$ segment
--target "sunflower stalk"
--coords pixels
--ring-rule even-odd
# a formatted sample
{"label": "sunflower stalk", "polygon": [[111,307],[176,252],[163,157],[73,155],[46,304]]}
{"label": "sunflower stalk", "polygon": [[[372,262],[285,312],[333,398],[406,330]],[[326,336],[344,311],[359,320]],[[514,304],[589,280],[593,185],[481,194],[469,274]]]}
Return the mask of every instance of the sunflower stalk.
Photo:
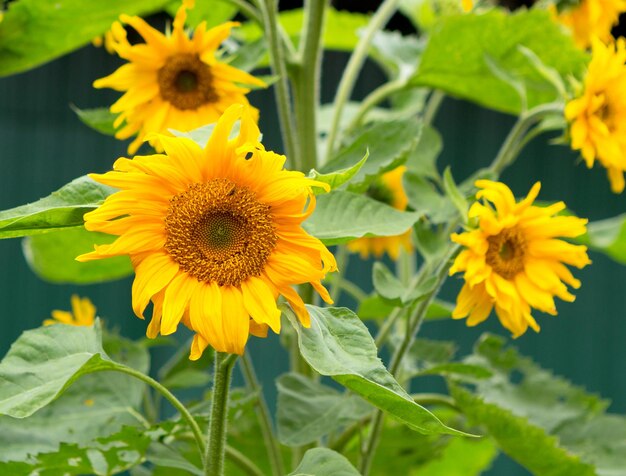
{"label": "sunflower stalk", "polygon": [[226,449],[226,437],[228,410],[229,391],[233,367],[237,357],[235,354],[229,354],[221,352],[216,352],[215,359],[215,368],[214,383],[212,397],[211,414],[204,463],[205,476],[224,476],[224,464]]}

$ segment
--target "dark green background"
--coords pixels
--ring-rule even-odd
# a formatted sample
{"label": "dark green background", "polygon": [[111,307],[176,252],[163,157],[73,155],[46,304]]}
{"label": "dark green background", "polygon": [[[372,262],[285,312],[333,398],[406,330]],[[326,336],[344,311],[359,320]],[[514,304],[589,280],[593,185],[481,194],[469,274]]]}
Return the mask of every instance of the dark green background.
{"label": "dark green background", "polygon": [[[100,49],[88,47],[23,75],[0,79],[0,210],[37,200],[83,173],[108,170],[115,159],[125,153],[125,144],[91,130],[81,124],[69,107],[72,103],[83,108],[109,105],[117,95],[109,91],[97,91],[91,88],[92,81],[111,72],[120,63]],[[524,352],[545,366],[594,392],[613,400],[612,411],[626,413],[626,345],[626,269],[602,256],[593,253],[593,265],[576,274],[583,282],[575,304],[559,303],[559,317],[539,316],[542,333],[536,334],[531,331],[514,343]],[[38,326],[55,309],[68,309],[71,293],[90,297],[108,323],[118,325],[125,336],[141,337],[146,324],[133,316],[130,304],[130,279],[99,285],[84,286],[54,285],[43,282],[30,271],[22,256],[20,240],[0,240],[0,298],[2,330],[0,354],[4,354],[23,330]],[[536,180],[543,181],[541,200],[564,200],[572,210],[593,220],[613,216],[626,210],[624,197],[611,194],[604,172],[599,169],[587,170],[573,154],[561,146],[548,146],[543,136],[531,144],[518,161],[503,177],[518,196],[525,194]],[[484,110],[460,101],[447,98],[435,122],[446,142],[440,164],[451,164],[455,178],[459,181],[478,168],[487,165],[492,159],[512,123],[512,118]],[[275,337],[263,342],[254,338],[250,345],[268,397],[274,399],[273,377],[286,370],[284,355]],[[492,315],[489,323],[474,329],[466,328],[462,321],[437,322],[424,326],[423,336],[457,341],[465,353],[481,333],[487,330],[506,335]],[[261,127],[267,149],[281,150],[273,99],[269,90],[252,94],[252,101],[261,111]],[[322,93],[325,101],[331,101],[345,57],[331,53],[324,64],[325,76]],[[357,85],[355,96],[362,96],[382,79],[380,72],[370,64]],[[489,474],[528,474],[502,457]],[[362,286],[369,288],[368,265],[354,260],[348,271],[365,276]],[[444,292],[452,301],[460,281],[453,278]],[[167,350],[156,351],[155,360],[162,361]]]}

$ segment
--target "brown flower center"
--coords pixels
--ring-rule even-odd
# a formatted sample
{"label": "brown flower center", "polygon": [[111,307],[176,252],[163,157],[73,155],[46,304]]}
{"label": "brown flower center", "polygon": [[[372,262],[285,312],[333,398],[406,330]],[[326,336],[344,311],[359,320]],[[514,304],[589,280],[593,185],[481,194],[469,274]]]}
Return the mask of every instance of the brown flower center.
{"label": "brown flower center", "polygon": [[229,285],[236,286],[249,277],[260,275],[268,258],[276,246],[277,239],[269,206],[258,201],[254,193],[247,188],[239,186],[227,179],[213,179],[208,182],[190,185],[186,191],[172,197],[165,221],[167,235],[165,247],[170,256],[178,263],[181,269],[203,282],[216,282],[219,286]]}
{"label": "brown flower center", "polygon": [[213,85],[213,77],[210,66],[202,62],[197,54],[187,53],[181,53],[169,57],[164,65],[158,72],[158,81],[161,97],[179,110],[191,110],[196,109],[205,104],[215,102],[218,98]]}
{"label": "brown flower center", "polygon": [[486,263],[497,273],[506,279],[510,279],[523,270],[525,261],[524,261],[527,247],[525,238],[519,230],[513,228],[511,229],[503,229],[498,235],[490,236],[487,240],[489,244],[486,256]]}

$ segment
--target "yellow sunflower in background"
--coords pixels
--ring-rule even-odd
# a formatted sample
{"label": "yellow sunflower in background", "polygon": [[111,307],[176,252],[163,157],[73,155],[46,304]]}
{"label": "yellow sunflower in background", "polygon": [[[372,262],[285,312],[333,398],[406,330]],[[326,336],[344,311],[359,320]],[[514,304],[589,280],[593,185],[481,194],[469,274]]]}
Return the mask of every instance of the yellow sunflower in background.
{"label": "yellow sunflower in background", "polygon": [[571,30],[575,42],[581,49],[586,49],[591,46],[593,38],[598,38],[605,42],[611,40],[611,30],[618,23],[620,14],[626,11],[626,0],[581,0],[579,4],[571,8],[565,10],[557,15],[557,21]]}
{"label": "yellow sunflower in background", "polygon": [[624,189],[624,172],[626,168],[626,44],[622,37],[614,43],[606,45],[596,40],[593,44],[593,55],[584,82],[582,93],[579,97],[570,101],[565,107],[565,115],[570,124],[571,149],[580,150],[588,168],[592,167],[596,159],[606,168],[612,191],[620,194]]}
{"label": "yellow sunflower in background", "polygon": [[[411,229],[400,235],[385,237],[365,237],[354,240],[348,243],[347,247],[350,251],[359,253],[362,259],[366,259],[372,254],[378,259],[386,252],[393,260],[397,260],[402,246],[406,251],[411,251],[412,247],[410,235]],[[393,170],[382,175],[379,180],[374,181],[369,187],[366,193],[369,197],[403,211],[407,208],[408,200],[403,188],[402,177],[406,170],[406,166],[400,166]]]}
{"label": "yellow sunflower in background", "polygon": [[[241,354],[250,333],[265,337],[268,326],[277,334],[280,330],[280,313],[276,301],[280,294],[290,303],[302,324],[308,327],[310,318],[302,300],[290,286],[310,282],[326,302],[332,302],[321,282],[327,272],[337,269],[334,257],[321,242],[304,231],[300,225],[315,209],[315,199],[310,186],[327,187],[307,178],[300,172],[283,170],[286,157],[265,150],[258,141],[260,133],[246,106],[235,105],[227,109],[216,125],[204,150],[190,139],[158,136],[166,155],[137,156],[133,159],[119,158],[114,165],[114,170],[102,175],[90,175],[94,180],[121,189],[107,198],[101,207],[85,215],[87,229],[120,236],[110,245],[96,246],[95,251],[78,257],[82,261],[130,254],[136,274],[132,289],[133,309],[140,318],[151,299],[153,306],[152,318],[146,334],[152,337],[174,333],[180,321],[196,332],[190,358],[198,359],[208,344],[219,351]],[[237,119],[241,119],[238,136],[228,139]]]}
{"label": "yellow sunflower in background", "polygon": [[265,86],[262,81],[217,59],[216,52],[221,43],[229,36],[231,30],[238,23],[228,22],[208,30],[203,22],[196,27],[191,38],[183,29],[186,18],[186,3],[182,4],[175,17],[171,34],[165,35],[150,26],[141,17],[122,15],[121,20],[135,29],[144,38],[145,43],[131,45],[126,38],[126,32],[119,22],[112,26],[113,47],[119,56],[129,61],[110,75],[94,82],[95,88],[111,88],[126,93],[109,108],[114,113],[119,113],[114,124],[116,128],[122,126],[115,134],[121,140],[137,135],[128,148],[129,155],[135,153],[147,134],[152,133],[169,134],[168,129],[188,131],[216,121],[229,105],[236,104],[249,104],[245,96],[250,90],[242,85]]}
{"label": "yellow sunflower in background", "polygon": [[464,272],[465,283],[457,298],[457,304],[452,316],[457,319],[467,317],[467,325],[474,326],[485,321],[494,307],[501,324],[517,337],[523,334],[529,326],[539,332],[539,327],[531,314],[531,307],[556,316],[555,296],[571,303],[575,298],[567,289],[565,283],[576,289],[580,287],[580,281],[574,278],[565,264],[581,268],[590,263],[585,246],[570,244],[556,237],[573,238],[585,233],[587,220],[570,216],[554,216],[567,207],[562,201],[546,207],[532,206],[540,190],[540,182],[534,185],[525,199],[517,203],[510,189],[504,183],[480,180],[475,185],[481,189],[477,194],[478,199],[484,198],[484,203],[475,202],[467,215],[478,220],[478,229],[451,235],[452,240],[466,247],[457,257],[449,273]]}
{"label": "yellow sunflower in background", "polygon": [[60,323],[78,326],[89,326],[93,325],[96,315],[96,308],[88,297],[82,298],[76,295],[71,295],[71,301],[72,311],[52,310],[52,318],[44,320],[43,324],[47,326]]}

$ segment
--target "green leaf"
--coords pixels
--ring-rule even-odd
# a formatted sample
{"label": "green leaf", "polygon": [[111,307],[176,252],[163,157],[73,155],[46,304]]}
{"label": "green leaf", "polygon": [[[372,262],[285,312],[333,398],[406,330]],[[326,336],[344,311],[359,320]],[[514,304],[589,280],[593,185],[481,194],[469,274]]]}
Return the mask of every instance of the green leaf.
{"label": "green leaf", "polygon": [[469,206],[466,199],[457,186],[452,176],[450,167],[447,167],[444,172],[443,177],[443,184],[446,194],[452,203],[453,203],[462,219],[466,222],[467,220],[467,213]]}
{"label": "green leaf", "polygon": [[48,404],[61,394],[77,379],[82,375],[103,370],[114,370],[122,365],[110,360],[103,349],[99,319],[93,326],[89,327],[58,324],[44,327],[24,332],[13,344],[5,357],[0,363],[0,414],[21,418],[27,417]]}
{"label": "green leaf", "polygon": [[589,56],[575,46],[571,37],[550,17],[550,13],[541,9],[519,10],[512,15],[498,8],[482,14],[449,16],[433,29],[416,75],[412,81],[417,85],[440,89],[451,95],[463,98],[500,111],[516,114],[520,112],[519,94],[509,85],[493,74],[485,60],[487,55],[504,71],[523,82],[527,97],[529,108],[555,100],[556,93],[552,82],[547,80],[518,48],[519,44],[532,51],[543,64],[557,72],[562,77],[573,75],[579,78],[584,71]]}
{"label": "green leaf", "polygon": [[238,46],[234,52],[222,58],[222,60],[234,67],[248,72],[253,70],[260,62],[266,54],[267,46],[265,38],[260,38],[258,40]]}
{"label": "green leaf", "polygon": [[414,402],[406,392],[386,369],[378,357],[374,341],[366,328],[356,314],[345,308],[321,308],[313,306],[306,306],[311,315],[311,327],[307,330],[294,322],[298,335],[298,342],[302,356],[318,373],[331,377],[372,404],[398,419],[413,429],[424,434],[443,433],[459,435],[466,434],[446,426],[430,412]]}
{"label": "green leaf", "polygon": [[325,448],[314,448],[306,451],[305,455],[298,466],[289,476],[358,476],[360,474],[344,456],[332,450]]}
{"label": "green leaf", "polygon": [[311,380],[301,374],[289,373],[279,377],[276,382],[278,391],[277,416],[277,426],[279,442],[289,446],[299,446],[311,443],[324,436],[363,418],[372,412],[372,407],[356,396],[339,392],[331,387]]}
{"label": "green leaf", "polygon": [[493,440],[488,438],[472,439],[453,438],[436,458],[432,459],[418,469],[415,473],[416,476],[480,476],[485,471],[489,469],[493,461],[497,457],[498,452]]}
{"label": "green leaf", "polygon": [[419,218],[421,214],[410,212],[402,212],[392,207],[365,196],[345,191],[336,191],[317,197],[317,205],[313,214],[304,222],[303,226],[307,232],[320,239],[327,245],[337,244],[365,236],[395,236],[403,233],[413,225]]}
{"label": "green leaf", "polygon": [[113,188],[99,184],[86,176],[81,176],[50,195],[35,202],[0,212],[0,238],[11,238],[49,232],[69,227],[83,226],[83,214],[102,204],[106,197],[115,191]]}
{"label": "green leaf", "polygon": [[525,85],[523,80],[507,70],[495,59],[485,52],[484,59],[485,63],[493,75],[514,90],[517,94],[520,105],[519,107],[520,111],[528,111],[528,102]]}
{"label": "green leaf", "polygon": [[100,438],[87,444],[61,443],[57,451],[37,454],[26,463],[10,462],[0,462],[0,474],[12,474],[13,476],[37,474],[41,476],[53,476],[62,474],[65,476],[90,474],[106,476],[122,472],[140,463],[150,443],[150,438],[137,428],[131,427],[125,427],[119,432],[108,437]]}
{"label": "green leaf", "polygon": [[436,161],[442,150],[443,146],[442,140],[440,134],[430,124],[423,127],[418,143],[407,159],[406,164],[408,170],[419,176],[433,179],[437,179],[439,176],[436,165]]}
{"label": "green leaf", "polygon": [[[352,166],[347,168],[328,173],[320,173],[314,169],[311,170],[308,178],[328,184],[332,190],[333,190],[343,185],[351,180],[359,171],[368,158],[369,156],[369,151],[366,151],[362,159]],[[313,189],[315,193],[325,193],[324,190],[319,187],[314,187]]]}
{"label": "green leaf", "polygon": [[383,68],[391,79],[407,80],[413,76],[418,66],[420,56],[424,48],[424,41],[413,35],[408,35],[404,36],[400,32],[394,31],[381,30],[376,33],[372,41],[372,50],[371,55]]}
{"label": "green leaf", "polygon": [[367,161],[360,169],[353,179],[350,189],[354,191],[365,191],[368,185],[383,173],[390,171],[403,164],[417,143],[421,132],[421,124],[414,119],[406,119],[387,122],[375,123],[356,133],[349,145],[340,150],[334,157],[321,168],[321,173],[328,173],[333,171],[352,167],[360,161],[365,153],[369,150],[369,157]]}
{"label": "green leaf", "polygon": [[81,254],[93,251],[94,244],[107,244],[112,242],[118,237],[102,233],[86,231],[82,226],[53,231],[49,233],[29,236],[23,240],[22,247],[26,259],[33,272],[42,279],[55,283],[89,284],[120,279],[132,274],[133,270],[130,260],[127,256],[116,257],[82,263],[78,262],[75,258]]}
{"label": "green leaf", "polygon": [[[187,9],[187,16],[186,25],[194,28],[203,21],[206,21],[208,28],[214,27],[232,19],[237,12],[237,8],[233,3],[226,0],[213,0],[209,1],[197,1],[192,9]],[[170,1],[164,8],[173,18],[182,2],[179,0]]]}
{"label": "green leaf", "polygon": [[[448,249],[450,241],[450,236],[443,226],[434,226],[426,220],[421,220],[416,222],[413,228],[413,242],[417,250],[427,263],[434,263],[441,259],[443,255]],[[415,191],[411,191],[413,203],[420,203],[428,207],[429,203],[424,203]],[[418,179],[424,190],[428,192],[435,193],[431,185]],[[449,205],[445,202],[435,205],[440,207],[441,213],[449,213],[442,208]],[[439,212],[435,211],[431,217],[437,218]],[[435,202],[440,195],[435,195]],[[410,176],[407,180],[414,180]]]}
{"label": "green leaf", "polygon": [[381,262],[377,262],[373,264],[372,275],[372,281],[375,289],[378,294],[385,299],[396,305],[402,304],[401,298],[406,291],[405,287],[393,273]]}
{"label": "green leaf", "polygon": [[89,43],[92,39],[105,33],[122,13],[130,15],[145,15],[159,11],[169,0],[139,0],[131,2],[124,0],[112,0],[104,2],[86,2],[82,0],[58,0],[53,2],[46,0],[19,0],[9,4],[0,25],[0,77],[28,70],[49,61]]}
{"label": "green leaf", "polygon": [[[381,320],[387,318],[396,306],[390,303],[377,294],[374,294],[361,301],[359,305],[357,314],[362,319],[372,319]],[[451,303],[435,299],[429,306],[425,316],[425,320],[437,320],[450,318],[454,305]]]}
{"label": "green leaf", "polygon": [[[129,376],[108,372],[100,375],[85,375],[75,382],[58,398],[25,419],[6,416],[0,417],[0,460],[9,461],[30,461],[29,455],[56,452],[62,442],[83,445],[97,437],[105,437],[120,431],[123,425],[141,425],[145,422],[137,411],[140,407],[145,387],[143,383]],[[142,372],[147,372],[149,365],[149,356],[145,348],[141,345],[105,332],[103,345],[107,353],[117,360]],[[59,324],[50,327],[57,327],[62,332],[67,326]],[[1,383],[0,389],[4,390],[6,383]]]}
{"label": "green leaf", "polygon": [[117,116],[118,115],[110,112],[109,108],[80,109],[74,105],[70,105],[71,109],[76,113],[79,118],[84,124],[97,131],[105,135],[114,136],[116,131],[115,127],[113,125]]}
{"label": "green leaf", "polygon": [[434,185],[426,179],[408,170],[403,176],[403,184],[410,205],[413,209],[426,215],[430,221],[437,224],[447,222],[458,215],[458,213],[454,205],[449,197],[438,192]]}
{"label": "green leaf", "polygon": [[626,213],[615,217],[599,221],[589,223],[587,227],[587,233],[581,237],[575,240],[584,244],[594,250],[605,254],[617,262],[622,264],[626,264]]}

